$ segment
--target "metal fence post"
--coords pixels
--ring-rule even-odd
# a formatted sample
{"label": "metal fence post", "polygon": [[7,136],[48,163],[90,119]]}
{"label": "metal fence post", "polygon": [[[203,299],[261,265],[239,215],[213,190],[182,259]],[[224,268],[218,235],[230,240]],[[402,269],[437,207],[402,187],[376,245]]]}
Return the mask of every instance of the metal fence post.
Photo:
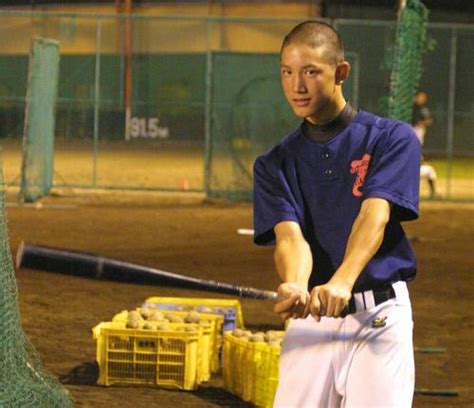
{"label": "metal fence post", "polygon": [[212,63],[211,42],[212,28],[210,19],[206,17],[206,59],[205,82],[205,105],[204,109],[205,115],[205,130],[204,163],[204,181],[203,190],[207,198],[209,194],[209,183],[211,159],[211,117],[212,109],[211,111],[212,85]]}
{"label": "metal fence post", "polygon": [[454,27],[451,32],[450,53],[449,78],[448,112],[447,135],[447,162],[446,185],[446,198],[451,198],[451,186],[452,170],[453,152],[454,130],[455,100],[456,84],[456,73],[457,51],[457,29]]}
{"label": "metal fence post", "polygon": [[101,21],[102,21],[99,17],[96,21],[96,48],[95,71],[94,96],[94,117],[93,140],[93,178],[92,182],[94,187],[98,186],[97,185],[97,175],[98,150],[99,128],[99,116],[100,94],[100,60],[101,38]]}

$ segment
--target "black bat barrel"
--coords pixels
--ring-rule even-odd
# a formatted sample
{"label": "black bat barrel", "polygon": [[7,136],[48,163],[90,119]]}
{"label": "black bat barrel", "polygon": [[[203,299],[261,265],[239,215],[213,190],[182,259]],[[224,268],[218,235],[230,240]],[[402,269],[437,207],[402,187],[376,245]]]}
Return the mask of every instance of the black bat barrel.
{"label": "black bat barrel", "polygon": [[173,286],[182,288],[195,289],[258,299],[276,300],[277,296],[275,292],[245,287],[209,280],[204,280],[131,263],[112,259],[93,254],[60,249],[43,246],[32,245],[22,242],[18,249],[16,262],[18,267],[22,267],[82,277],[132,283],[165,286]]}
{"label": "black bat barrel", "polygon": [[97,278],[99,267],[98,257],[93,254],[85,253],[80,253],[72,251],[65,251],[43,246],[35,246],[22,242],[18,249],[16,259],[16,267],[21,267],[58,273],[83,277],[93,278]]}

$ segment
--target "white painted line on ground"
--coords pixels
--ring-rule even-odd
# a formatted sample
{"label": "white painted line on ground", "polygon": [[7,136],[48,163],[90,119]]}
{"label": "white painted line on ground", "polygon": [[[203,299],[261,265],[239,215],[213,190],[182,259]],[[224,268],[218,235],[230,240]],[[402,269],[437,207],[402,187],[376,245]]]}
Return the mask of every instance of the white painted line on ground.
{"label": "white painted line on ground", "polygon": [[237,233],[240,235],[254,235],[254,230],[252,229],[239,228],[238,230],[237,228]]}
{"label": "white painted line on ground", "polygon": [[75,205],[63,204],[53,204],[31,203],[24,203],[8,202],[4,205],[7,207],[14,208],[22,208],[43,209],[75,209],[79,206]]}

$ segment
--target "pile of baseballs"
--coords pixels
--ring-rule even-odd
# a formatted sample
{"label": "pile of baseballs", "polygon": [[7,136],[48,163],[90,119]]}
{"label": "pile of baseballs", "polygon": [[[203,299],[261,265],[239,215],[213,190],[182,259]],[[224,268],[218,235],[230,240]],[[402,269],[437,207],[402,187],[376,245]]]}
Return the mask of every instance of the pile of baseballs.
{"label": "pile of baseballs", "polygon": [[241,340],[250,342],[255,343],[266,343],[270,346],[280,346],[284,336],[284,331],[279,331],[271,330],[264,332],[261,331],[253,333],[252,331],[237,328],[232,331],[232,335],[237,338]]}
{"label": "pile of baseballs", "polygon": [[179,311],[194,311],[199,313],[210,314],[222,314],[220,315],[234,314],[235,312],[234,308],[230,307],[215,306],[197,305],[175,305],[174,310]]}
{"label": "pile of baseballs", "polygon": [[[195,324],[206,322],[201,319],[201,317],[198,312],[190,310],[186,315],[181,316],[168,312],[168,313],[152,308],[143,308],[139,310],[132,310],[127,312],[127,318],[126,327],[133,329],[158,330],[165,331],[165,330],[190,331],[196,330]],[[186,323],[193,324],[195,325],[187,325],[172,327],[171,323]]]}

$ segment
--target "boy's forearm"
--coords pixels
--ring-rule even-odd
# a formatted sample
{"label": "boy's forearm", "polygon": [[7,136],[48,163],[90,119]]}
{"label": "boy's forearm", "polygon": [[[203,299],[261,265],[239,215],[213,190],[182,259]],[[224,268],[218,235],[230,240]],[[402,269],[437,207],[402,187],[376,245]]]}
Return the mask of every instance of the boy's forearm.
{"label": "boy's forearm", "polygon": [[346,249],[344,258],[342,263],[330,281],[341,282],[352,288],[357,279],[367,264],[373,257],[379,249],[384,237],[385,228],[390,216],[390,205],[387,201],[380,199],[368,199],[373,201],[365,203],[365,207],[360,212],[353,225]]}
{"label": "boy's forearm", "polygon": [[312,268],[312,257],[309,245],[305,240],[288,238],[279,241],[275,248],[274,259],[277,272],[282,282],[295,283],[304,288],[307,288],[308,282]]}

